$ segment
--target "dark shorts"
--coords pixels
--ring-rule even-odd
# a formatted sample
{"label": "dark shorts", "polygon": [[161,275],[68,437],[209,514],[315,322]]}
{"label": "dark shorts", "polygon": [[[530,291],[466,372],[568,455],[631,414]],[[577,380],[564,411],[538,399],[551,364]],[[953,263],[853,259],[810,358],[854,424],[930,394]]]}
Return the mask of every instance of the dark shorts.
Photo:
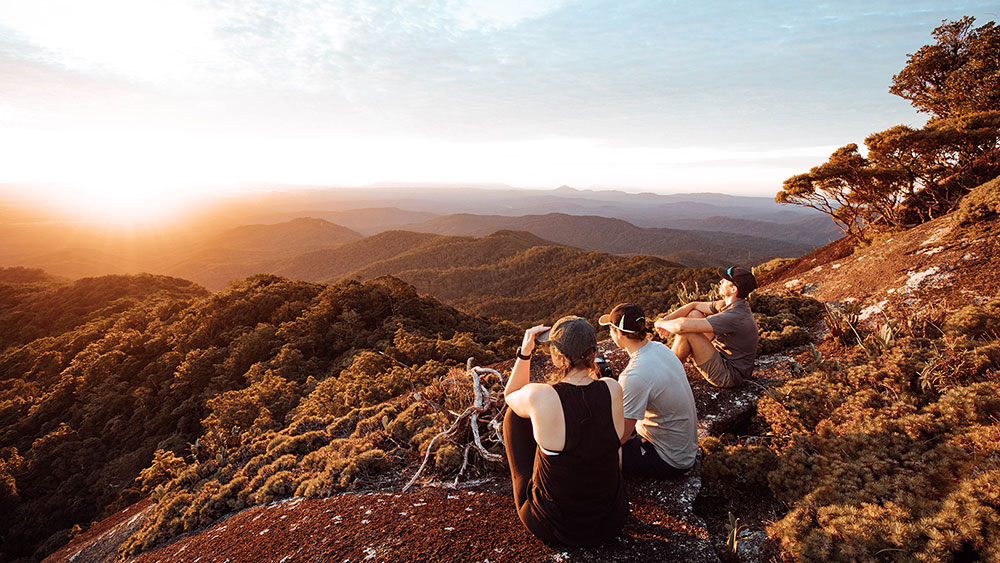
{"label": "dark shorts", "polygon": [[729,388],[738,386],[743,384],[744,380],[723,358],[720,352],[716,351],[709,359],[702,363],[696,365],[697,369],[704,377],[708,381],[713,385],[718,387]]}
{"label": "dark shorts", "polygon": [[661,479],[678,479],[687,473],[688,469],[679,469],[674,467],[660,457],[656,450],[654,445],[633,432],[631,438],[622,445],[622,469],[624,474],[631,476],[651,477]]}

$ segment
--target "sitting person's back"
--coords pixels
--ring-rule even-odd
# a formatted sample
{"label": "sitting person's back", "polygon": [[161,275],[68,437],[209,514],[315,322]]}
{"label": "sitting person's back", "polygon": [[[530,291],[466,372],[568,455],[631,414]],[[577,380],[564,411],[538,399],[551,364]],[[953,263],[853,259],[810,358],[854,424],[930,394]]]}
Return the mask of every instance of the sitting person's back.
{"label": "sitting person's back", "polygon": [[553,385],[560,398],[566,422],[566,439],[564,448],[554,456],[539,450],[534,466],[533,485],[534,504],[548,515],[554,536],[562,543],[570,545],[588,545],[604,541],[618,532],[624,522],[624,486],[619,466],[619,439],[611,415],[611,395],[605,381],[595,381],[583,387],[563,382]]}
{"label": "sitting person's back", "polygon": [[625,474],[661,478],[679,478],[694,466],[698,450],[697,425],[698,420],[693,394],[682,364],[671,350],[661,343],[648,340],[645,316],[641,309],[634,304],[622,303],[600,319],[600,325],[608,326],[614,343],[629,353],[630,361],[618,377],[624,392],[624,409],[625,431],[622,440],[622,463]]}
{"label": "sitting person's back", "polygon": [[528,383],[530,355],[537,335],[545,332],[546,326],[528,329],[504,393],[509,408],[504,420],[504,440],[511,473],[517,514],[526,528],[546,543],[579,546],[596,545],[616,536],[624,525],[628,508],[619,462],[619,445],[624,426],[621,388],[615,380],[608,378],[596,380],[596,333],[591,325],[580,317],[565,317],[554,324],[551,334],[553,364],[561,371],[560,381],[552,385]]}

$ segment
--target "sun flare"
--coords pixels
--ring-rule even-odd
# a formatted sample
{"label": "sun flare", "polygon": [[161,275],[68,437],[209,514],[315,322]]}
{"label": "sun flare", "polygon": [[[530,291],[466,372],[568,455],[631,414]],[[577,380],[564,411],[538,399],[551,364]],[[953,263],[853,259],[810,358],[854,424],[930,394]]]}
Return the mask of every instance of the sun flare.
{"label": "sun flare", "polygon": [[154,186],[144,185],[140,188],[133,184],[118,182],[96,182],[72,187],[65,187],[45,197],[52,207],[58,209],[75,220],[103,224],[112,227],[124,227],[139,229],[161,226],[166,223],[179,219],[185,206],[189,203],[189,195],[182,191],[162,186]]}

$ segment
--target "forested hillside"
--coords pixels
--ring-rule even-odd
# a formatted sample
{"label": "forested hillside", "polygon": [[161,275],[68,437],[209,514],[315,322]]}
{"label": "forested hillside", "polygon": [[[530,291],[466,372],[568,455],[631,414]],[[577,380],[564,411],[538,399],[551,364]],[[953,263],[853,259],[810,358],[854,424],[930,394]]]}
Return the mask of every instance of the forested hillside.
{"label": "forested hillside", "polygon": [[[150,276],[86,279],[71,284],[42,281],[7,282],[2,286],[4,325],[20,329],[4,335],[6,348],[0,356],[0,484],[2,555],[6,559],[47,553],[65,542],[75,525],[85,524],[148,493],[135,479],[158,455],[157,472],[177,456],[204,456],[215,449],[288,427],[308,428],[310,416],[358,416],[359,410],[425,384],[471,356],[486,362],[511,354],[520,334],[511,324],[488,322],[419,296],[410,286],[392,278],[328,285],[294,282],[271,276],[256,276],[213,296],[183,280]],[[23,270],[7,275],[23,281]],[[346,486],[353,476],[336,481]],[[349,462],[358,452],[343,455]]]}
{"label": "forested hillside", "polygon": [[445,236],[407,231],[388,231],[335,248],[309,253],[287,262],[278,268],[278,274],[294,279],[304,279],[318,281],[336,281],[344,278],[367,279],[386,274],[394,274],[414,268],[437,268],[444,270],[454,267],[483,265],[501,261],[534,246],[552,244],[529,233],[504,231],[479,239],[469,236]]}
{"label": "forested hillside", "polygon": [[537,246],[498,263],[472,267],[456,267],[447,269],[427,268],[397,272],[397,276],[414,285],[419,291],[430,293],[461,309],[483,315],[528,323],[550,322],[566,314],[576,314],[595,319],[618,302],[634,302],[649,311],[666,311],[678,305],[678,295],[693,292],[698,288],[705,290],[719,278],[713,269],[692,269],[662,259],[646,256],[625,257],[596,252],[587,252],[560,246]]}
{"label": "forested hillside", "polygon": [[[549,322],[567,313],[596,317],[616,302],[631,301],[654,310],[665,310],[677,302],[677,293],[706,287],[718,277],[712,270],[688,268],[662,259],[645,256],[628,257],[558,246],[526,232],[500,231],[481,238],[435,235],[402,231],[390,231],[295,260],[293,266],[278,270],[288,277],[336,281],[340,279],[368,279],[389,273],[415,286],[419,292],[431,295],[463,310],[486,316],[527,323]],[[352,271],[347,269],[356,264],[366,264]]]}

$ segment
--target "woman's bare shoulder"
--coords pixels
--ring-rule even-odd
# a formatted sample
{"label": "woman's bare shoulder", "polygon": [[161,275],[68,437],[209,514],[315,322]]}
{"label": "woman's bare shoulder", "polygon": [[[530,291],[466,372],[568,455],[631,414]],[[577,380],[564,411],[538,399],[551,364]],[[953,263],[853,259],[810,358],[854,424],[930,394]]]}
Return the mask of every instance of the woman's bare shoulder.
{"label": "woman's bare shoulder", "polygon": [[622,396],[623,392],[622,387],[616,379],[608,377],[602,377],[601,381],[605,382],[613,396]]}

